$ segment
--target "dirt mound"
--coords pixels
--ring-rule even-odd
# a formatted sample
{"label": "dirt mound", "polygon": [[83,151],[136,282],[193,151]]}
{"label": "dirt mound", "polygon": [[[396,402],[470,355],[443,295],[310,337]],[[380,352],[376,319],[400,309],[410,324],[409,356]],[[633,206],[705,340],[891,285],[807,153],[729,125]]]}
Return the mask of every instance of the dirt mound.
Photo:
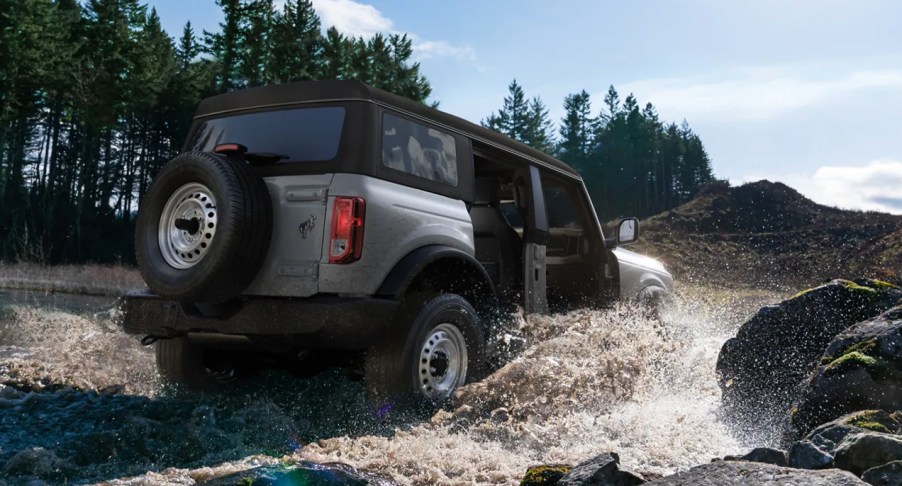
{"label": "dirt mound", "polygon": [[642,238],[637,250],[659,257],[679,279],[726,285],[751,285],[782,289],[808,286],[837,277],[864,276],[894,281],[902,281],[902,217],[883,213],[842,210],[815,203],[785,184],[763,180],[732,188],[725,182],[717,182],[702,189],[694,199],[678,207],[649,218],[642,223]]}

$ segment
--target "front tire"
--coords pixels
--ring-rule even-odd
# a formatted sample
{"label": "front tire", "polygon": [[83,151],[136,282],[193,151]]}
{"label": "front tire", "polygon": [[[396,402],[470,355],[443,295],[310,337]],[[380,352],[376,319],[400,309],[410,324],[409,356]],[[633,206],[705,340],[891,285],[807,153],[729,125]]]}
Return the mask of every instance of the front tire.
{"label": "front tire", "polygon": [[398,409],[433,410],[446,404],[458,388],[480,374],[485,362],[485,344],[477,313],[468,301],[457,294],[442,294],[437,296],[416,296],[404,303],[399,311],[397,321],[384,340],[373,347],[367,355],[365,366],[365,379],[368,397],[372,404],[382,410]]}

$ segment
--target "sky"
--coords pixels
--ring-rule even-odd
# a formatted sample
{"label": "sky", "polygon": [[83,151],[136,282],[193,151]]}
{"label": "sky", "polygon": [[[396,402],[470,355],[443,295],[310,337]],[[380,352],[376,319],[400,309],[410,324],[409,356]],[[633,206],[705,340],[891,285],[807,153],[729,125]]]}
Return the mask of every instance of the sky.
{"label": "sky", "polygon": [[[641,104],[652,102],[664,122],[686,120],[706,145],[716,176],[736,184],[763,179],[784,182],[818,202],[845,208],[902,213],[902,26],[902,1],[796,0],[724,1],[720,0],[640,1],[563,0],[556,2],[526,0],[436,1],[312,0],[325,28],[334,26],[344,33],[368,37],[377,32],[407,33],[414,41],[415,57],[432,86],[441,110],[478,122],[500,107],[510,82],[516,78],[529,97],[540,96],[556,122],[562,117],[564,96],[584,90],[592,95],[593,110],[600,111],[604,94],[611,84],[624,96],[633,92]],[[151,0],[168,32],[176,37],[189,19],[197,30],[216,30],[223,16],[213,0]]]}

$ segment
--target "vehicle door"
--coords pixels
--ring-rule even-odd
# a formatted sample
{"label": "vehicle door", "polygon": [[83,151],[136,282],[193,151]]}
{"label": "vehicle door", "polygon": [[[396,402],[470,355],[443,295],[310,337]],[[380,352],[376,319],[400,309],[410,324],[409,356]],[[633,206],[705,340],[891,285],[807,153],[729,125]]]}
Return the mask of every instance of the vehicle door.
{"label": "vehicle door", "polygon": [[548,313],[548,303],[546,289],[547,268],[546,263],[546,254],[549,229],[540,173],[537,167],[531,165],[518,171],[516,185],[518,204],[523,210],[523,219],[524,227],[523,231],[524,299],[524,308],[526,313]]}

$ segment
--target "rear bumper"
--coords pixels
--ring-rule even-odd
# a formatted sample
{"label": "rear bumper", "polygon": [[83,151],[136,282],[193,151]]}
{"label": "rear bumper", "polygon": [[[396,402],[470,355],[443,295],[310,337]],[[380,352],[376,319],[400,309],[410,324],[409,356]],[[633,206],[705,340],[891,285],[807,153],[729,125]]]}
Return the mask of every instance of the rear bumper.
{"label": "rear bumper", "polygon": [[307,298],[247,297],[233,303],[217,306],[183,303],[164,299],[149,293],[129,293],[124,299],[122,325],[126,333],[164,337],[204,333],[264,338],[283,337],[289,342],[302,343],[304,347],[316,347],[346,349],[362,349],[371,345],[385,330],[391,322],[399,304],[396,300],[369,298],[352,298],[332,296],[316,296]]}

